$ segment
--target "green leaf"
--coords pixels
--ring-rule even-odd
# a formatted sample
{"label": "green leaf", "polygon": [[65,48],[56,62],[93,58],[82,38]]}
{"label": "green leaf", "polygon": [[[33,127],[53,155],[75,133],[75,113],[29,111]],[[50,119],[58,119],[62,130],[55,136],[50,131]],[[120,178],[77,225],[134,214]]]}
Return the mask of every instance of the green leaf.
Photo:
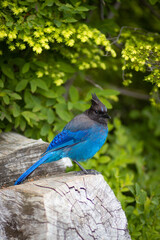
{"label": "green leaf", "polygon": [[60,132],[65,126],[65,122],[61,121],[59,122],[54,124],[54,132],[58,132],[56,131]]}
{"label": "green leaf", "polygon": [[41,129],[40,133],[43,137],[44,136],[48,135],[50,129],[50,125],[47,123],[45,123]]}
{"label": "green leaf", "polygon": [[144,205],[145,202],[147,197],[147,193],[143,190],[141,190],[139,197],[139,203],[142,205]]}
{"label": "green leaf", "polygon": [[135,188],[132,186],[128,186],[128,188],[131,192],[134,196],[135,194]]}
{"label": "green leaf", "polygon": [[45,6],[49,6],[50,7],[54,5],[52,4],[56,1],[54,0],[46,0],[44,4],[43,3],[44,8]]}
{"label": "green leaf", "polygon": [[127,206],[126,209],[126,213],[131,214],[133,213],[134,209],[134,207],[132,206]]}
{"label": "green leaf", "polygon": [[99,158],[99,162],[103,164],[107,163],[111,160],[109,156],[103,156]]}
{"label": "green leaf", "polygon": [[37,81],[36,80],[32,80],[30,83],[31,88],[31,92],[34,93],[36,91],[37,87]]}
{"label": "green leaf", "polygon": [[7,113],[5,113],[5,115],[6,119],[10,122],[12,122],[12,120],[11,116]]}
{"label": "green leaf", "polygon": [[62,96],[66,91],[66,89],[62,86],[58,87],[57,87],[55,91],[56,91],[57,95],[58,96]]}
{"label": "green leaf", "polygon": [[87,110],[90,106],[90,104],[87,104],[83,101],[77,101],[79,102],[72,103],[72,107],[74,107],[76,109],[82,111],[80,112]]}
{"label": "green leaf", "polygon": [[102,154],[105,154],[106,153],[108,148],[108,144],[104,144],[99,151],[101,155]]}
{"label": "green leaf", "polygon": [[48,90],[48,86],[47,86],[46,82],[41,79],[37,79],[36,82],[37,86],[42,89],[47,90]]}
{"label": "green leaf", "polygon": [[7,23],[6,21],[6,26],[11,27],[13,25],[13,21],[8,21]]}
{"label": "green leaf", "polygon": [[137,182],[135,186],[136,191],[136,195],[140,195],[141,190],[139,184]]}
{"label": "green leaf", "polygon": [[116,90],[112,89],[104,89],[106,90],[102,90],[102,91],[98,93],[101,95],[105,97],[111,96],[114,95],[118,95],[120,92]]}
{"label": "green leaf", "polygon": [[55,116],[55,115],[52,109],[48,109],[47,116],[48,120],[47,118],[49,124],[52,124],[54,122]]}
{"label": "green leaf", "polygon": [[79,21],[74,18],[64,18],[66,19],[62,21],[64,22],[73,23]]}
{"label": "green leaf", "polygon": [[56,98],[57,102],[60,103],[66,103],[66,101],[63,96],[60,96]]}
{"label": "green leaf", "polygon": [[40,120],[44,120],[47,121],[47,115],[45,113],[41,112],[37,113],[37,114]]}
{"label": "green leaf", "polygon": [[32,110],[34,112],[39,112],[42,108],[42,106],[40,105],[35,105]]}
{"label": "green leaf", "polygon": [[73,7],[72,5],[68,4],[62,4],[58,9],[59,11],[70,12]]}
{"label": "green leaf", "polygon": [[17,117],[16,119],[15,117],[15,122],[14,127],[15,129],[19,127],[20,123],[20,120],[23,120],[19,117]]}
{"label": "green leaf", "polygon": [[21,113],[20,106],[14,102],[12,106],[12,113],[14,117],[18,117],[20,114]]}
{"label": "green leaf", "polygon": [[135,110],[130,111],[129,116],[130,117],[133,119],[136,119],[140,117],[141,113],[139,110],[133,109]]}
{"label": "green leaf", "polygon": [[16,89],[16,91],[20,92],[21,91],[25,89],[28,83],[28,80],[22,80],[17,84]]}
{"label": "green leaf", "polygon": [[73,6],[71,4],[67,3],[66,5],[65,3],[65,6],[71,9],[73,9]]}
{"label": "green leaf", "polygon": [[68,109],[69,111],[73,109],[73,105],[72,102],[68,101]]}
{"label": "green leaf", "polygon": [[48,141],[51,142],[53,140],[54,136],[53,132],[50,130],[48,134]]}
{"label": "green leaf", "polygon": [[59,27],[60,27],[62,23],[58,20],[54,19],[53,21],[56,26]]}
{"label": "green leaf", "polygon": [[9,95],[5,95],[3,98],[4,103],[7,105],[9,104],[10,100],[8,96]]}
{"label": "green leaf", "polygon": [[31,93],[27,90],[29,89],[26,89],[24,93],[24,101],[26,105],[25,107],[28,108],[32,108],[34,104],[33,101]]}
{"label": "green leaf", "polygon": [[26,127],[26,121],[23,119],[21,119],[20,123],[20,127],[22,131],[24,131]]}
{"label": "green leaf", "polygon": [[0,119],[3,120],[4,120],[5,117],[9,122],[12,122],[12,118],[11,117],[9,113],[8,115],[8,112],[4,109],[6,108],[2,108],[2,111],[0,115]]}
{"label": "green leaf", "polygon": [[66,110],[66,105],[64,104],[58,103],[60,104],[56,104],[55,107],[57,115],[63,120],[68,122],[69,121],[70,121],[72,117]]}
{"label": "green leaf", "polygon": [[11,79],[14,80],[14,73],[12,69],[9,65],[5,64],[2,64],[1,67],[1,69],[3,73],[4,74]]}
{"label": "green leaf", "polygon": [[39,90],[38,92],[42,95],[46,97],[47,98],[52,98],[50,99],[55,98],[57,97],[57,93],[55,91],[51,90],[45,91]]}
{"label": "green leaf", "polygon": [[8,93],[8,95],[12,98],[17,100],[21,100],[22,98],[19,94],[12,92],[13,93]]}
{"label": "green leaf", "polygon": [[89,9],[83,6],[78,6],[80,7],[76,7],[75,10],[78,11],[82,12],[85,11],[89,11]]}
{"label": "green leaf", "polygon": [[104,98],[101,97],[99,98],[102,102],[108,109],[112,109],[112,106],[109,101]]}
{"label": "green leaf", "polygon": [[25,63],[22,68],[22,72],[23,74],[29,71],[30,65],[30,63]]}
{"label": "green leaf", "polygon": [[55,105],[56,102],[55,99],[48,99],[46,102],[46,106],[49,107]]}
{"label": "green leaf", "polygon": [[4,86],[4,84],[2,80],[0,78],[0,87],[3,88]]}
{"label": "green leaf", "polygon": [[71,86],[69,90],[69,95],[72,102],[77,102],[79,99],[79,94],[77,89],[73,86]]}
{"label": "green leaf", "polygon": [[0,92],[0,97],[2,97],[6,95],[6,92]]}
{"label": "green leaf", "polygon": [[29,111],[23,111],[21,114],[29,123],[31,118],[32,119],[36,121],[38,121],[38,116],[36,114]]}

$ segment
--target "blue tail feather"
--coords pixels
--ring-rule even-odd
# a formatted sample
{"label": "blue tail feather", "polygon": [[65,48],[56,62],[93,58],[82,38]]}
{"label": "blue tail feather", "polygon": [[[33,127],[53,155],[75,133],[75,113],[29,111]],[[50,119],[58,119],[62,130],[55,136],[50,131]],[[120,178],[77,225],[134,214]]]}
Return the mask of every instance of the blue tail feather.
{"label": "blue tail feather", "polygon": [[45,162],[48,157],[46,154],[45,156],[44,156],[35,163],[25,172],[20,176],[14,184],[14,185],[18,185],[24,181],[36,168]]}

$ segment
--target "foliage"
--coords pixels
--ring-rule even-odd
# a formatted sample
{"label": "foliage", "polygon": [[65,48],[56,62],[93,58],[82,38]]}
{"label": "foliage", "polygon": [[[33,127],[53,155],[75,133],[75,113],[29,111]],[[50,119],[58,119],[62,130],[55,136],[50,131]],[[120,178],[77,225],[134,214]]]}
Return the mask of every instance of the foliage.
{"label": "foliage", "polygon": [[[159,29],[160,7],[159,0],[145,0],[141,3],[133,0],[127,2],[123,0],[119,1],[111,0],[95,1],[94,5],[89,1],[29,0],[25,1],[11,0],[0,1],[0,68],[0,131],[9,131],[14,130],[34,139],[41,138],[50,141],[75,115],[87,109],[91,95],[94,91],[108,108],[113,120],[109,125],[109,132],[108,141],[92,159],[82,165],[87,168],[94,168],[102,173],[120,201],[127,215],[130,233],[133,239],[159,239],[160,231],[160,193],[159,189],[160,175],[159,153],[160,127],[159,109],[160,103],[159,95],[160,79],[160,40]],[[122,81],[125,86],[130,86],[130,91],[123,89]],[[147,100],[150,93],[152,106]],[[118,89],[122,94],[118,96],[119,92],[110,88]],[[80,170],[75,165],[73,169]],[[131,95],[129,98],[123,94]],[[142,100],[136,99],[138,95]]]}
{"label": "foliage", "polygon": [[[104,35],[99,30],[91,28],[83,23],[71,24],[76,22],[80,14],[83,18],[89,9],[77,3],[73,5],[69,4],[63,4],[57,1],[42,1],[41,5],[33,1],[20,2],[16,1],[10,2],[5,1],[0,3],[1,5],[0,21],[2,30],[0,36],[2,42],[0,63],[1,67],[1,78],[0,82],[2,103],[0,108],[1,114],[0,118],[2,122],[1,127],[9,130],[12,128],[19,129],[24,132],[26,136],[37,138],[41,136],[48,136],[49,142],[53,137],[53,130],[50,126],[54,121],[54,131],[60,130],[65,123],[69,121],[73,116],[72,112],[67,111],[74,108],[74,102],[79,100],[79,96],[75,100],[73,97],[66,107],[65,99],[62,95],[65,91],[64,87],[59,87],[75,74],[81,74],[87,69],[94,69],[99,68],[106,69],[106,65],[103,61],[102,56],[108,51],[115,57],[115,52],[111,47],[109,42]],[[65,121],[62,125],[58,123],[58,117]],[[57,18],[53,20],[53,15]],[[44,51],[50,49],[50,52]],[[100,50],[99,46],[103,47]]]}
{"label": "foliage", "polygon": [[[123,50],[122,51],[122,59],[124,59],[124,64],[122,68],[124,77],[124,85],[128,86],[127,85],[132,82],[132,76],[133,78],[132,70],[144,72],[149,72],[144,76],[144,80],[150,82],[154,85],[154,92],[156,91],[157,92],[160,87],[160,65],[159,61],[160,57],[160,35],[156,33],[145,33],[143,30],[139,29],[135,29],[135,31],[131,30],[131,31],[128,30],[121,34],[122,39],[123,37],[123,42],[125,38],[125,46]],[[159,106],[160,106],[158,101],[157,104],[156,104],[156,100],[153,95],[151,101],[152,103]],[[127,70],[127,73],[124,71]]]}

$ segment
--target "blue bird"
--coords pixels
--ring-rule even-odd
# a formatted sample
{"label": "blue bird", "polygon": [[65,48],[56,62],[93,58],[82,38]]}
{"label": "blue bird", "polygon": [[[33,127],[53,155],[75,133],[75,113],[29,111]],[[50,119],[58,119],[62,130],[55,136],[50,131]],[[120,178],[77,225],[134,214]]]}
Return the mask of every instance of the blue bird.
{"label": "blue bird", "polygon": [[42,164],[51,162],[59,160],[65,157],[69,157],[73,161],[80,167],[83,172],[88,173],[79,163],[81,160],[82,162],[93,157],[95,154],[102,146],[105,142],[108,134],[108,130],[107,121],[110,117],[107,112],[107,108],[105,106],[98,98],[96,94],[92,94],[91,107],[83,113],[78,115],[69,122],[64,128],[61,133],[58,134],[52,141],[45,152],[43,154],[41,158],[35,163],[25,172],[18,178],[14,185],[17,185],[23,182],[36,168]]}

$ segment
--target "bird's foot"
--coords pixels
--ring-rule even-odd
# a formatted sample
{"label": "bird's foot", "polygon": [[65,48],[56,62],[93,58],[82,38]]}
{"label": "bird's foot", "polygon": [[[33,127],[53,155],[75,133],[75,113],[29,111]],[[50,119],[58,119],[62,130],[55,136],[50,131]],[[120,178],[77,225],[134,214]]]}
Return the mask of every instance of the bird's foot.
{"label": "bird's foot", "polygon": [[77,171],[76,174],[79,175],[85,175],[83,174],[90,175],[96,175],[101,174],[101,173],[95,170],[91,169],[86,170],[86,168],[84,172],[84,170],[80,171]]}
{"label": "bird's foot", "polygon": [[93,169],[92,169],[85,170],[88,172],[86,174],[96,175],[101,174],[101,173]]}
{"label": "bird's foot", "polygon": [[80,168],[81,169],[83,174],[90,174],[95,175],[100,174],[98,171],[91,169],[86,170],[85,168],[81,166],[81,165],[78,161],[74,160],[73,160]]}

